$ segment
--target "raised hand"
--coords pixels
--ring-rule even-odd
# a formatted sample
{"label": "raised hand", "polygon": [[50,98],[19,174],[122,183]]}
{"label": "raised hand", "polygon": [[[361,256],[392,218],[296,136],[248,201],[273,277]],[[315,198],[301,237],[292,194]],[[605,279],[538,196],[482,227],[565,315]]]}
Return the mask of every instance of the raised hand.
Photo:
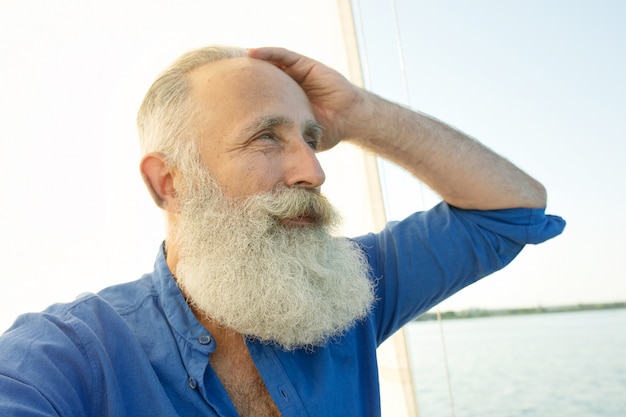
{"label": "raised hand", "polygon": [[371,120],[370,116],[373,111],[373,107],[368,99],[368,93],[349,82],[345,77],[336,71],[314,60],[283,48],[269,47],[248,49],[249,57],[266,60],[280,68],[300,85],[307,95],[318,123],[324,127],[324,134],[318,150],[326,150],[332,148],[341,140],[354,138],[359,135],[359,131],[365,128],[366,121]]}

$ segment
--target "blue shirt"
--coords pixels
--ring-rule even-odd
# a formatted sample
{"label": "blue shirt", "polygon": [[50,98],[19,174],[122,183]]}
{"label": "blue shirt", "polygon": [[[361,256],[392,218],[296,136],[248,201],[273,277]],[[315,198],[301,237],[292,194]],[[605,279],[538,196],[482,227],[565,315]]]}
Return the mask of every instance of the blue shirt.
{"label": "blue shirt", "polygon": [[[53,305],[42,313],[22,315],[0,339],[0,416],[237,416],[236,411],[208,361],[216,346],[210,334],[196,319],[183,298],[167,266],[162,248],[156,260],[154,270],[137,281],[108,288],[97,294],[84,296],[72,303]],[[365,235],[356,239],[365,252],[377,283],[378,301],[370,315],[346,334],[314,350],[284,351],[274,346],[247,341],[250,353],[272,397],[283,416],[380,416],[376,347],[403,325],[453,293],[510,262],[526,243],[539,243],[560,233],[565,225],[561,218],[545,215],[540,209],[517,209],[481,212],[458,210],[443,203],[431,210],[415,214],[401,222],[389,223],[381,233]]]}

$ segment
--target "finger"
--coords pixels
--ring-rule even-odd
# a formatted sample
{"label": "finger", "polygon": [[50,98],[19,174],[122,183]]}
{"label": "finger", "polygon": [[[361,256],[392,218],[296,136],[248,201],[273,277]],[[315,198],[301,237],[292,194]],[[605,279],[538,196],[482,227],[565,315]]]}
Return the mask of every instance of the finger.
{"label": "finger", "polygon": [[248,48],[248,55],[251,57],[268,61],[280,66],[290,66],[295,64],[302,56],[292,51],[278,47],[263,47],[259,48]]}
{"label": "finger", "polygon": [[311,59],[287,49],[278,47],[265,47],[261,48],[252,48],[247,50],[250,57],[265,60],[275,65],[285,72],[297,82],[301,84],[303,83],[311,71],[318,63]]}

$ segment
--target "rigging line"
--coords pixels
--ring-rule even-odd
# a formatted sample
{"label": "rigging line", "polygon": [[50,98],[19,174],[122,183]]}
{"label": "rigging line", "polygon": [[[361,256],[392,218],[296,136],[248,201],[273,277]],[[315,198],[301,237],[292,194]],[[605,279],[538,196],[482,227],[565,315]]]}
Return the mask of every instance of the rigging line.
{"label": "rigging line", "polygon": [[[391,6],[393,17],[395,37],[396,39],[396,44],[398,59],[401,73],[401,77],[405,99],[405,104],[410,108],[412,108],[412,103],[410,93],[409,85],[404,56],[405,56],[404,51],[399,22],[396,0],[391,0]],[[423,181],[419,181],[420,197],[421,198],[422,210],[426,210],[425,193]]]}
{"label": "rigging line", "polygon": [[[391,0],[391,6],[393,14],[394,27],[396,39],[396,43],[401,72],[401,78],[403,82],[404,92],[406,103],[405,103],[410,109],[412,106],[411,99],[405,62],[403,44],[400,29],[397,6],[395,0]],[[449,369],[449,365],[442,321],[439,307],[436,311],[441,338],[443,357],[448,393],[451,417],[455,417],[455,411],[452,391],[452,387]],[[425,211],[426,208],[424,193],[424,185],[420,180],[420,193],[422,201],[422,206]]]}
{"label": "rigging line", "polygon": [[[369,91],[373,91],[373,85],[370,68],[368,51],[367,50],[367,43],[365,40],[365,32],[363,22],[362,8],[360,6],[360,0],[354,0],[352,1],[355,29],[361,42],[359,42],[359,53],[362,65],[361,64],[364,87]],[[389,213],[390,209],[389,205],[390,197],[388,189],[385,185],[387,182],[387,175],[385,165],[379,157],[376,157],[376,163],[378,170],[378,174],[381,185],[380,189],[383,197],[383,206],[385,210],[385,213]]]}
{"label": "rigging line", "polygon": [[406,72],[406,67],[404,57],[404,53],[402,40],[400,31],[399,26],[399,21],[396,2],[395,0],[391,0],[391,6],[393,15],[395,38],[396,36],[396,45],[398,54],[398,58],[401,71],[401,77],[403,84],[403,89],[405,97],[405,103],[411,108],[411,100],[409,88],[408,79]]}
{"label": "rigging line", "polygon": [[[400,414],[410,417],[418,417],[418,412],[416,394],[412,378],[410,365],[408,357],[406,341],[404,333],[404,329],[399,329],[389,340],[393,349],[394,353],[396,367],[395,378],[394,382],[400,384],[400,390],[395,393],[395,399],[398,399],[398,393],[402,398],[404,413]],[[359,45],[361,65],[361,70],[364,87],[372,92],[372,81],[366,45],[363,18],[359,0],[351,0],[353,20],[356,32],[361,41]],[[388,187],[384,186],[387,182],[384,166],[381,159],[376,156],[376,168],[378,176],[378,183],[386,219],[386,214],[389,210],[388,203],[390,201]],[[395,408],[394,412],[400,411]]]}
{"label": "rigging line", "polygon": [[442,320],[440,310],[441,309],[437,308],[436,313],[439,326],[440,333],[442,346],[443,358],[444,365],[447,382],[450,410],[451,416],[455,417],[455,409],[453,399],[452,388],[450,380],[450,376],[449,365],[445,340]]}
{"label": "rigging line", "polygon": [[354,22],[358,36],[361,41],[358,45],[359,47],[359,52],[364,83],[364,87],[368,90],[372,91],[372,83],[370,73],[370,69],[364,31],[362,22],[363,21],[360,4],[360,0],[354,0],[353,3]]}

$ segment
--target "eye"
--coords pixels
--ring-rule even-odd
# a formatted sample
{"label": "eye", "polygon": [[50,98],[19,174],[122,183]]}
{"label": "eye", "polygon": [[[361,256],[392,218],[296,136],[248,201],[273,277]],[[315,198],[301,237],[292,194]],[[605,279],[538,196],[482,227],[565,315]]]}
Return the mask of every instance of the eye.
{"label": "eye", "polygon": [[315,151],[318,149],[319,145],[319,139],[310,137],[307,137],[305,138],[306,142],[311,149]]}
{"label": "eye", "polygon": [[258,140],[276,140],[276,135],[273,133],[275,132],[267,131],[269,132],[264,132],[258,135],[255,139]]}
{"label": "eye", "polygon": [[315,122],[309,121],[306,125],[303,134],[304,139],[310,148],[315,151],[319,150],[319,145],[321,141],[323,130],[322,126],[321,126]]}

